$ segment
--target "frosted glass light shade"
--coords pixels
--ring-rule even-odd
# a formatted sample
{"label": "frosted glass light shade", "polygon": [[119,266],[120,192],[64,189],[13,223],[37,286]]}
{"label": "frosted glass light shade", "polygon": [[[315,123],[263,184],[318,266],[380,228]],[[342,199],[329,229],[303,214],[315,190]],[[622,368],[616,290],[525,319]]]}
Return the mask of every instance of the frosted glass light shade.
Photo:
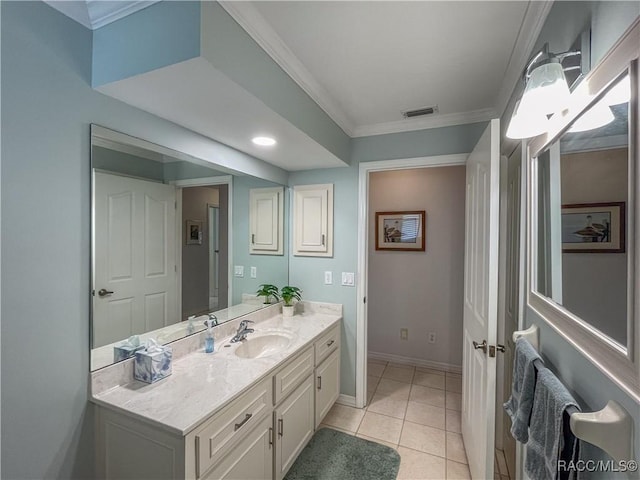
{"label": "frosted glass light shade", "polygon": [[582,132],[599,128],[613,121],[615,117],[610,109],[604,102],[600,102],[593,106],[575,121],[575,123],[570,127],[569,132],[573,133]]}
{"label": "frosted glass light shade", "polygon": [[616,85],[612,87],[610,91],[605,94],[604,100],[605,104],[610,106],[617,105],[625,103],[629,103],[631,98],[631,87],[630,76],[626,74]]}
{"label": "frosted glass light shade", "polygon": [[547,131],[548,124],[548,120],[545,114],[533,112],[531,113],[524,112],[520,107],[520,102],[516,106],[516,107],[506,132],[506,137],[513,139],[521,139],[534,137]]}
{"label": "frosted glass light shade", "polygon": [[532,71],[527,83],[521,102],[521,110],[528,112],[535,112],[541,114],[550,114],[564,109],[568,104],[570,93],[561,64],[555,62],[542,65],[536,68]]}

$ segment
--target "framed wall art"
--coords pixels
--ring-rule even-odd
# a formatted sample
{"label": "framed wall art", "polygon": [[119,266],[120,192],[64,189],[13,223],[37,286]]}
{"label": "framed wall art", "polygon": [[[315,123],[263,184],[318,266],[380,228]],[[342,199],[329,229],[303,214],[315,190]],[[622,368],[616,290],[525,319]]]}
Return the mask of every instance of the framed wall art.
{"label": "framed wall art", "polygon": [[576,204],[562,205],[562,253],[625,253],[625,202],[613,202],[611,203]]}
{"label": "framed wall art", "polygon": [[425,228],[426,212],[423,210],[421,211],[376,212],[376,250],[419,251],[425,251],[426,245],[426,232]]}

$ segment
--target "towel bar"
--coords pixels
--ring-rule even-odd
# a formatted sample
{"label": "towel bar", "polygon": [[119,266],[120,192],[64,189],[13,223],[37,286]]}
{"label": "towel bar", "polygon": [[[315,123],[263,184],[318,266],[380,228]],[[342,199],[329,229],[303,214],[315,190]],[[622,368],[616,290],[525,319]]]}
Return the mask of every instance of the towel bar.
{"label": "towel bar", "polygon": [[[620,405],[611,399],[604,408],[595,412],[584,413],[573,407],[568,407],[567,412],[570,416],[570,429],[576,437],[592,444],[602,449],[614,459],[618,461],[627,461],[633,459],[632,438],[633,423],[630,414]],[[516,341],[518,337],[523,337],[530,342],[535,349],[539,351],[539,330],[535,324],[525,330],[513,332],[513,340]],[[544,367],[544,363],[536,358],[534,365],[536,369]]]}
{"label": "towel bar", "polygon": [[534,324],[527,329],[518,331],[514,331],[512,336],[514,343],[518,338],[522,337],[526,339],[533,346],[536,351],[539,351],[539,328]]}

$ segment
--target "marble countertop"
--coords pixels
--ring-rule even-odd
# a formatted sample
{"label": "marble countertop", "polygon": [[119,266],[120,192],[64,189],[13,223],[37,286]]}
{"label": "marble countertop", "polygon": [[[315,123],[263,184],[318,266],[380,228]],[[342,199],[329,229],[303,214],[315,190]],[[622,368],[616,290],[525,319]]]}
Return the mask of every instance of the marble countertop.
{"label": "marble countertop", "polygon": [[267,376],[315,340],[328,329],[340,321],[341,315],[312,312],[306,312],[292,317],[275,316],[252,325],[255,330],[254,336],[275,331],[286,331],[293,337],[288,347],[272,355],[261,358],[247,359],[237,357],[234,353],[241,343],[234,344],[230,347],[223,347],[229,343],[230,337],[217,342],[214,354],[206,354],[202,349],[173,361],[172,375],[154,384],[148,384],[134,380],[93,396],[92,402],[155,425],[176,434],[185,435],[232,400],[247,390],[257,381]]}

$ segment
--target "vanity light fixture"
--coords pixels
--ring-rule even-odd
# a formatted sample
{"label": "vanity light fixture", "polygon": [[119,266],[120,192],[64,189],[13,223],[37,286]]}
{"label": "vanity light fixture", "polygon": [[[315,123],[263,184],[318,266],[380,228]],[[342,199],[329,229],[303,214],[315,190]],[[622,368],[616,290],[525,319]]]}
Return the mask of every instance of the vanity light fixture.
{"label": "vanity light fixture", "polygon": [[[528,63],[523,75],[526,86],[523,96],[511,120],[508,130],[512,135],[506,135],[515,139],[528,138],[542,133],[540,129],[543,123],[541,118],[562,110],[567,107],[570,96],[570,92],[564,72],[566,70],[581,69],[579,66],[564,68],[561,63],[564,58],[581,54],[581,51],[570,51],[558,54],[550,53],[547,42],[540,51],[536,53]],[[511,124],[515,121],[516,125],[512,128]]]}
{"label": "vanity light fixture", "polygon": [[613,121],[615,117],[607,104],[602,101],[600,101],[588,110],[574,122],[568,131],[571,133],[583,132],[599,128]]}
{"label": "vanity light fixture", "polygon": [[618,82],[610,91],[605,94],[604,100],[605,104],[610,106],[617,105],[625,103],[629,103],[631,98],[631,86],[630,77],[628,74]]}
{"label": "vanity light fixture", "polygon": [[257,136],[253,138],[252,137],[252,142],[257,145],[262,146],[272,146],[276,144],[277,143],[275,139],[271,137],[263,136]]}
{"label": "vanity light fixture", "polygon": [[549,120],[546,115],[542,113],[527,115],[521,113],[520,105],[521,101],[518,101],[514,110],[514,113],[506,132],[506,137],[513,139],[531,138],[546,132]]}

